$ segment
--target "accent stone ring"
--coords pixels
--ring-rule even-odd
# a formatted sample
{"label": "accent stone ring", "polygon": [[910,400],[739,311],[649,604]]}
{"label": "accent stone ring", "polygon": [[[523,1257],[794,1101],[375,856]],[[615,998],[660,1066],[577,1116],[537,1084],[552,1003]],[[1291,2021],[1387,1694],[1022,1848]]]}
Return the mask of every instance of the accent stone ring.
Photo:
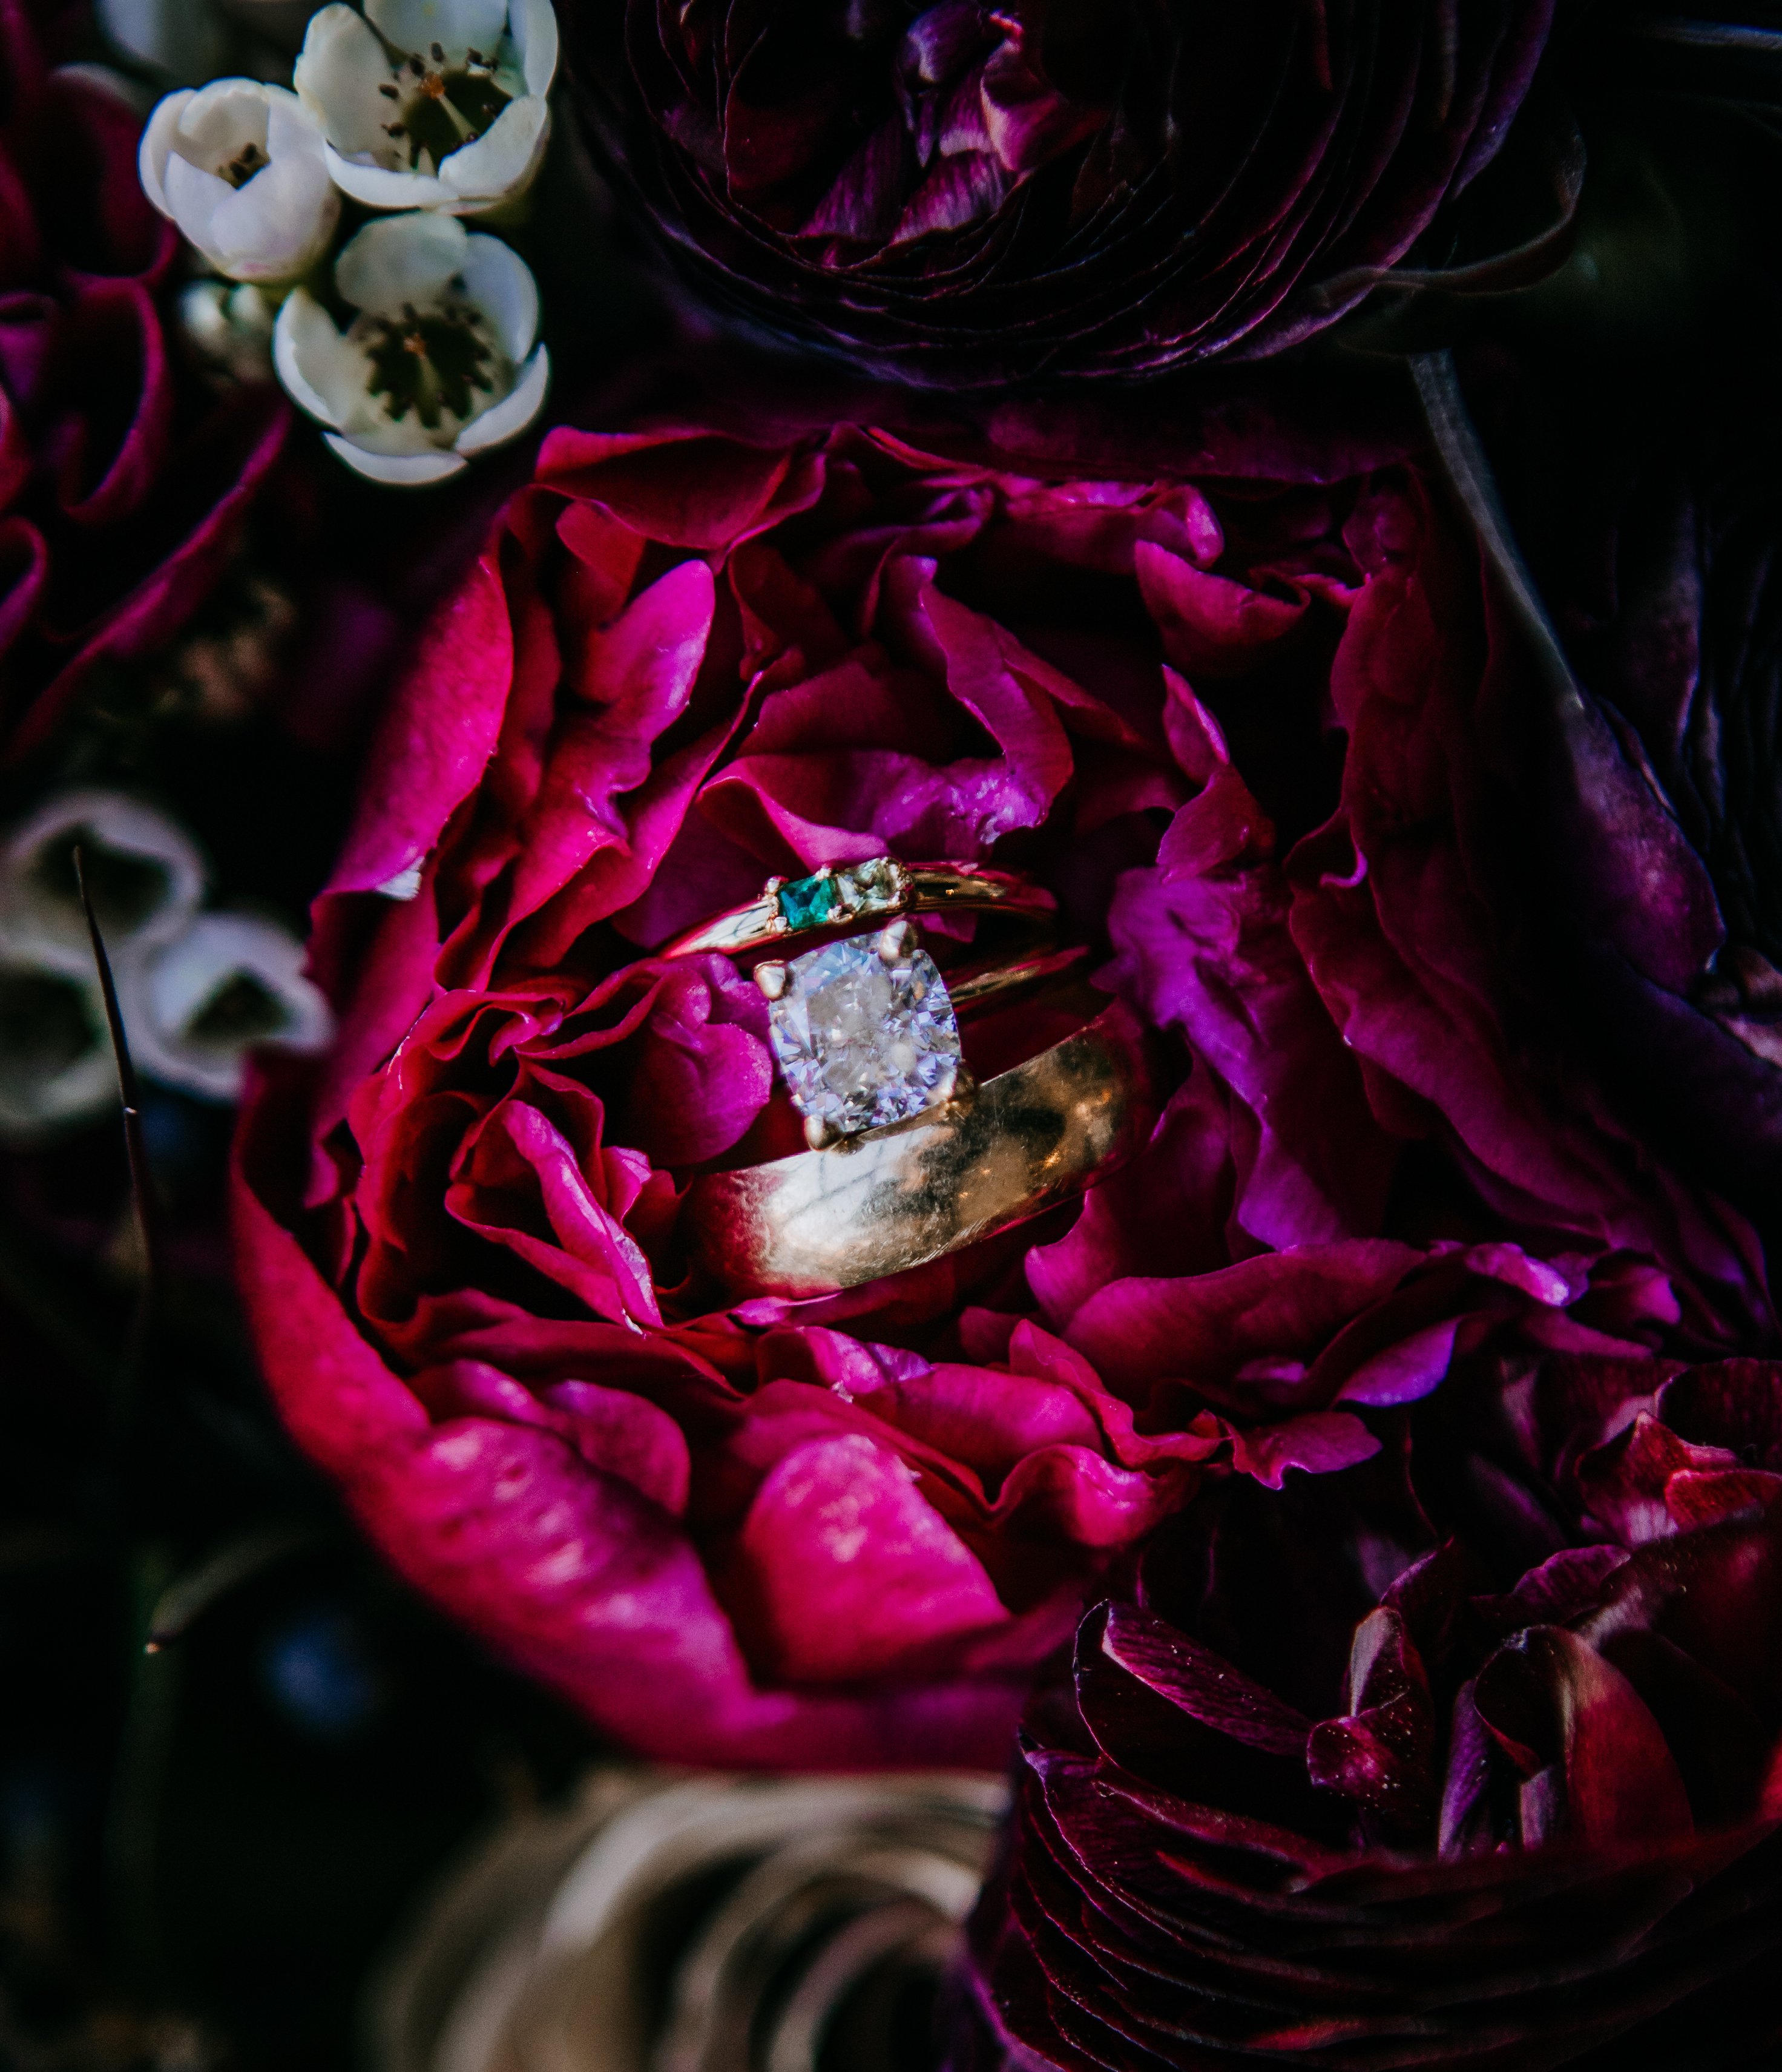
{"label": "accent stone ring", "polygon": [[977,907],[1048,923],[1054,904],[1042,890],[1006,874],[879,860],[794,883],[772,882],[758,901],[719,917],[670,946],[669,956],[719,950],[744,956],[865,919],[875,925],[801,953],[758,961],[754,979],[769,1002],[770,1042],[786,1090],[803,1120],[808,1152],[746,1169],[700,1175],[689,1185],[683,1218],[696,1258],[733,1293],[811,1297],[893,1273],[1017,1224],[1088,1187],[1143,1142],[1153,1116],[1139,1032],[1124,1009],[1098,996],[1073,1036],[979,1086],[963,1062],[959,1016],[1016,986],[1030,986],[1068,968],[1079,953],[1039,951],[944,975],[922,945],[910,914]]}
{"label": "accent stone ring", "polygon": [[674,957],[712,952],[738,956],[778,947],[790,935],[892,916],[952,912],[1005,912],[1049,923],[1057,906],[1049,893],[1012,873],[949,863],[907,864],[887,856],[858,863],[826,868],[799,880],[770,879],[759,898],[715,917],[669,944],[659,955]]}

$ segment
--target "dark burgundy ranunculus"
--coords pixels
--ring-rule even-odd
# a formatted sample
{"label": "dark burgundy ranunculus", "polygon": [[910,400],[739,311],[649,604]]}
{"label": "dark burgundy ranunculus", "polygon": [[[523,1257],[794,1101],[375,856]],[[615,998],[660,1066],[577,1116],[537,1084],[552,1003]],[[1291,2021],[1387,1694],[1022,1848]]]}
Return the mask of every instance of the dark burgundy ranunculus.
{"label": "dark burgundy ranunculus", "polygon": [[1782,1910],[1782,1367],[1751,1360],[1694,1367],[1603,1349],[1589,1355],[1472,1363],[1410,1417],[1376,1462],[1268,1498],[1234,1480],[1210,1489],[1147,1552],[1135,1601],[1104,1605],[1081,1628],[1071,1684],[1036,1701],[1024,1729],[1018,1821],[1003,1878],[981,1906],[953,2062],[1131,2072],[1147,2067],[1537,2068],[1684,2066],[1718,2072],[1770,2062],[1782,2033],[1772,1975]]}
{"label": "dark burgundy ranunculus", "polygon": [[[555,434],[397,698],[370,758],[359,821],[319,910],[317,960],[343,1018],[336,1058],[268,1081],[244,1125],[241,1281],[284,1414],[401,1570],[614,1732],[666,1756],[751,1762],[997,1761],[1033,1668],[1068,1633],[1096,1579],[1221,1466],[1270,1487],[1369,1458],[1394,1416],[1465,1361],[1542,1348],[1713,1357],[1772,1330],[1743,1226],[1676,1183],[1567,1090],[1517,1075],[1493,1018],[1493,968],[1433,799],[1418,823],[1383,810],[1393,741],[1435,768],[1441,713],[1513,654],[1490,654],[1476,566],[1394,450],[1220,409],[1185,428],[1150,422],[1142,476],[1081,416],[1000,419],[1006,441],[836,427],[745,441],[696,430]],[[884,853],[1001,861],[1036,874],[1158,1047],[1168,1105],[1150,1145],[1082,1207],[930,1267],[827,1301],[727,1303],[688,1266],[677,1217],[690,1174],[767,1155],[785,1128],[754,988],[719,958],[664,964],[654,948],[778,874]],[[1279,837],[1332,810],[1332,716],[1353,735],[1338,815],[1283,869]]]}
{"label": "dark burgundy ranunculus", "polygon": [[1275,352],[1328,324],[1364,296],[1497,154],[1529,86],[1550,31],[1552,0],[1254,0],[1242,6],[1196,6],[1185,0],[827,0],[799,6],[761,0],[599,0],[566,14],[572,72],[610,150],[668,239],[708,286],[777,330],[840,348],[909,380],[983,386],[1024,375],[1143,372],[1222,355]]}
{"label": "dark burgundy ranunculus", "polygon": [[214,409],[186,394],[159,304],[179,240],[142,196],[134,162],[141,119],[124,94],[91,69],[53,65],[49,31],[66,31],[69,10],[0,0],[0,742],[18,752],[40,741],[89,671],[103,660],[126,661],[153,651],[190,615],[222,569],[246,509],[277,457],[289,413],[269,384]]}

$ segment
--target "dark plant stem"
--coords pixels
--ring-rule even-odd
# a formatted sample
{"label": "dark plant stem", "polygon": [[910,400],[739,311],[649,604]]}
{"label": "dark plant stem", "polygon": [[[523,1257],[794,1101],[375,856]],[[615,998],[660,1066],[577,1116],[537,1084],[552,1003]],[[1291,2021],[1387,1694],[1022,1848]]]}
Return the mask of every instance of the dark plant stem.
{"label": "dark plant stem", "polygon": [[84,851],[78,845],[73,853],[73,864],[101,985],[105,1014],[117,1073],[133,1211],[142,1253],[142,1278],[132,1320],[115,1384],[113,1429],[120,1437],[129,1421],[157,1305],[160,1247],[157,1209],[143,1133],[138,1086],[117,997],[113,972],[85,877]]}

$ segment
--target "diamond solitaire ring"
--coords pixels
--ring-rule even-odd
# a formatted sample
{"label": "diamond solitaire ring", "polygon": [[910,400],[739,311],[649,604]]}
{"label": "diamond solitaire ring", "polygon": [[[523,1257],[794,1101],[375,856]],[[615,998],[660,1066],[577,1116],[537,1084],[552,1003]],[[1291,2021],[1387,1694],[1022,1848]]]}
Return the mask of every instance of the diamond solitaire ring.
{"label": "diamond solitaire ring", "polygon": [[773,882],[759,900],[721,916],[669,947],[669,956],[721,950],[754,961],[754,980],[768,1001],[770,1046],[810,1149],[761,1165],[696,1177],[683,1212],[695,1256],[733,1295],[818,1296],[901,1271],[1023,1222],[1091,1186],[1144,1141],[1154,1116],[1140,1032],[1124,1009],[1077,982],[1070,1009],[1053,1001],[1049,1019],[1065,1013],[1075,1032],[979,1084],[963,1060],[960,1018],[1020,987],[1032,988],[1068,970],[1080,953],[1039,949],[943,972],[922,940],[914,915],[973,910],[1005,913],[1047,928],[1054,904],[1042,890],[1006,874],[879,859],[793,882]]}
{"label": "diamond solitaire ring", "polygon": [[994,996],[1049,975],[1074,960],[1043,955],[1004,959],[955,975],[951,988],[922,943],[912,915],[972,912],[1009,915],[1047,933],[1056,904],[1045,890],[1009,874],[949,865],[907,865],[886,856],[792,880],[771,879],[758,899],[720,916],[670,944],[663,954],[674,957],[716,951],[745,958],[763,950],[783,952],[799,938],[840,936],[796,956],[772,955],[754,964],[754,978],[770,1004],[770,1038],[782,1079],[815,1150],[912,1117],[973,1091],[963,1063],[957,1017]]}

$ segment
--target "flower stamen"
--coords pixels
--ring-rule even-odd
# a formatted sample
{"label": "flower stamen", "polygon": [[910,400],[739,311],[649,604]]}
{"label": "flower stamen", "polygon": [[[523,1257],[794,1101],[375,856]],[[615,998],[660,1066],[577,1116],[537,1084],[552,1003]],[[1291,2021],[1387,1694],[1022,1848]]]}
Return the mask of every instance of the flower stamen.
{"label": "flower stamen", "polygon": [[235,156],[217,167],[218,175],[238,191],[271,162],[270,155],[257,142],[249,140],[244,143]]}
{"label": "flower stamen", "polygon": [[429,432],[437,430],[446,417],[463,423],[475,412],[478,396],[491,397],[496,389],[495,355],[478,313],[464,303],[447,302],[424,310],[404,303],[400,317],[371,319],[365,350],[372,370],[367,386],[370,394],[381,398],[392,421],[400,422],[410,414]]}

